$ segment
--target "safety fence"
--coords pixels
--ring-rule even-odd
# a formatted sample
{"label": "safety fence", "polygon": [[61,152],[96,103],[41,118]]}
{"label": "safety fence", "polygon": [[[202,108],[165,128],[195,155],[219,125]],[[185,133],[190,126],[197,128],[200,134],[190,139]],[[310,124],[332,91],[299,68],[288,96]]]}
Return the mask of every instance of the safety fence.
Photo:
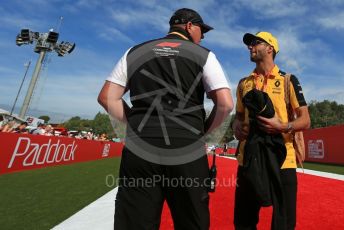
{"label": "safety fence", "polygon": [[27,134],[7,133],[0,133],[0,174],[40,168],[51,166],[70,164],[81,162],[97,160],[111,157],[120,156],[123,148],[123,143],[117,143],[106,141],[97,141],[65,137],[43,136]]}
{"label": "safety fence", "polygon": [[[97,160],[111,157],[120,156],[123,148],[123,143],[117,143],[106,141],[97,141],[71,138],[67,137],[43,136],[26,134],[4,133],[0,133],[0,174],[40,168],[51,166],[70,164],[81,162]],[[305,144],[306,150],[306,162],[330,163],[344,165],[344,125],[328,127],[308,130],[304,131]],[[229,148],[226,153],[234,155],[235,149]],[[217,154],[223,153],[223,149],[219,148],[215,150]]]}
{"label": "safety fence", "polygon": [[306,161],[311,162],[328,163],[339,164],[344,165],[344,125],[336,125],[338,126],[333,126],[322,128],[312,129],[304,131],[304,135],[306,151]]}

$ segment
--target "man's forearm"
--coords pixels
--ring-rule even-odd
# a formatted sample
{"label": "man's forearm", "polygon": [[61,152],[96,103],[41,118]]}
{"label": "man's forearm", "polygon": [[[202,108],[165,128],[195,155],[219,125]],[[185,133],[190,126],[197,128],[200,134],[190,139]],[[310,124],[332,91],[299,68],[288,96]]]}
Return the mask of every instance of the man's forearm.
{"label": "man's forearm", "polygon": [[309,128],[311,123],[310,120],[308,109],[309,108],[302,108],[302,109],[298,111],[298,116],[294,121],[290,122],[292,127],[293,132],[294,131],[297,131],[304,130]]}
{"label": "man's forearm", "polygon": [[127,116],[130,110],[130,108],[127,104],[123,99],[119,100],[115,100],[108,104],[104,106],[103,104],[103,106],[105,109],[109,114],[109,115],[118,120],[125,123],[127,122]]}
{"label": "man's forearm", "polygon": [[205,133],[209,133],[221,125],[221,124],[226,118],[230,112],[233,108],[233,101],[230,93],[230,89],[225,88],[221,88],[223,89],[220,89],[209,92],[209,96],[212,100],[214,104],[214,106],[209,117],[208,118],[205,123]]}
{"label": "man's forearm", "polygon": [[98,96],[98,101],[107,112],[114,118],[122,122],[126,122],[127,118],[126,113],[127,115],[130,109],[126,102],[122,99],[122,98],[126,91],[126,88],[120,85],[106,81],[101,91]]}
{"label": "man's forearm", "polygon": [[231,111],[230,108],[223,106],[214,106],[209,117],[208,118],[205,123],[205,133],[209,133],[211,132],[222,124],[222,123],[226,118],[230,112]]}

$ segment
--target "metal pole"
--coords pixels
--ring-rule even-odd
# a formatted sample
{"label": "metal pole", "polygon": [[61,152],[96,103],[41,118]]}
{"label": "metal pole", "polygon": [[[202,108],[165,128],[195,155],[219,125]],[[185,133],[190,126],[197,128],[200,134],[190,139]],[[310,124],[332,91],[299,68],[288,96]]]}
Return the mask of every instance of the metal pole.
{"label": "metal pole", "polygon": [[41,69],[42,63],[44,59],[46,52],[46,50],[41,50],[39,54],[39,57],[36,64],[34,72],[32,76],[28,90],[21,109],[19,115],[20,118],[24,119],[29,106],[32,95]]}
{"label": "metal pole", "polygon": [[18,98],[22,88],[24,82],[29,68],[31,63],[31,60],[25,65],[26,69],[24,76],[19,89],[17,94],[13,105],[11,110],[10,115],[12,115],[14,109]]}

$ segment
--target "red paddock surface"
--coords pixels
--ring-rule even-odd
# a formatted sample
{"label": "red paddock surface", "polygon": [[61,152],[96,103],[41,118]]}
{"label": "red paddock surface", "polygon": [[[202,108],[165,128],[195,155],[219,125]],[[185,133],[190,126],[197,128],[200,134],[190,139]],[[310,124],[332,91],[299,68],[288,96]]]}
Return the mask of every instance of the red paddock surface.
{"label": "red paddock surface", "polygon": [[[332,179],[319,176],[310,175],[305,173],[297,173],[298,180],[297,213],[297,223],[296,230],[335,230],[344,229],[344,183],[343,179]],[[217,185],[215,193],[210,193],[210,211],[211,217],[210,230],[234,230],[234,202],[236,179],[237,161],[224,157],[220,157],[216,160],[218,172],[216,185]],[[272,207],[263,207],[260,212],[259,223],[256,229],[263,230],[270,229],[272,213]],[[160,230],[173,230],[173,224],[169,208],[165,202],[161,222]]]}
{"label": "red paddock surface", "polygon": [[51,166],[70,164],[81,162],[90,161],[113,157],[121,155],[123,144],[106,141],[97,141],[71,138],[67,137],[43,136],[26,134],[8,133],[0,133],[0,175],[2,174],[26,170],[41,168]]}
{"label": "red paddock surface", "polygon": [[304,136],[306,151],[306,161],[311,162],[328,163],[339,164],[344,165],[344,156],[343,152],[344,146],[344,125],[337,125],[339,126],[334,126],[322,128],[313,129],[304,131]]}

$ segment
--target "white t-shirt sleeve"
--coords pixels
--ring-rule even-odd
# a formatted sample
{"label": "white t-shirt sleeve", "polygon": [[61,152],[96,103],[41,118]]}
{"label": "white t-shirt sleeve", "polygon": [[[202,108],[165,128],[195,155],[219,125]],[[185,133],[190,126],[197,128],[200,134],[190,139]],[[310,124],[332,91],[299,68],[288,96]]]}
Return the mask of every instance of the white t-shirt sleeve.
{"label": "white t-shirt sleeve", "polygon": [[128,82],[127,69],[127,55],[130,50],[129,48],[122,57],[117,63],[112,71],[106,80],[120,85],[124,87],[126,87]]}
{"label": "white t-shirt sleeve", "polygon": [[202,81],[203,79],[203,84],[207,93],[213,90],[224,88],[231,88],[229,83],[221,66],[215,55],[215,54],[210,51],[206,62],[203,68],[203,76]]}

